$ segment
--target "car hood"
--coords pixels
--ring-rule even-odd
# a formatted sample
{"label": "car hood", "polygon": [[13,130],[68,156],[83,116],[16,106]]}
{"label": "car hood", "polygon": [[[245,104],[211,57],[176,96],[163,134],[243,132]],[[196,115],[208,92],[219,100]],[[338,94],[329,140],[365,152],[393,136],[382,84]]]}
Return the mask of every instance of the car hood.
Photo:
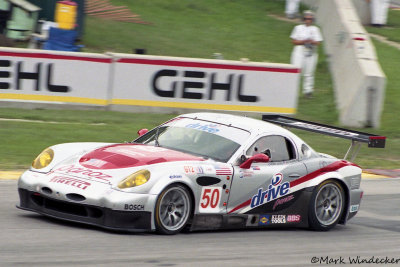
{"label": "car hood", "polygon": [[185,153],[161,147],[157,147],[139,144],[130,144],[117,144],[105,146],[94,150],[82,156],[79,160],[81,166],[91,169],[111,169],[128,168],[154,164],[167,162],[186,161],[203,161],[203,158],[195,156]]}

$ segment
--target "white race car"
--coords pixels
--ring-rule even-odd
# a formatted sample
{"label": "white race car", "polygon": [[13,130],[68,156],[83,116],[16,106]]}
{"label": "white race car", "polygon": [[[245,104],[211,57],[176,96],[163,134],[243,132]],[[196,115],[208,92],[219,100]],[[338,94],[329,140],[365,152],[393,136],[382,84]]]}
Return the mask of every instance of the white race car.
{"label": "white race car", "polygon": [[384,147],[385,137],[377,136],[285,117],[264,115],[262,120],[217,113],[193,113],[179,116],[149,131],[143,129],[139,131],[140,136],[131,143],[68,143],[55,145],[46,149],[34,160],[31,168],[21,175],[18,184],[20,202],[18,208],[65,220],[90,224],[113,230],[136,231],[157,231],[164,234],[175,234],[184,229],[193,230],[239,228],[253,228],[281,226],[310,227],[317,230],[329,230],[338,223],[344,224],[358,212],[363,192],[360,187],[362,169],[353,163],[315,152],[311,147],[294,134],[276,124],[327,134],[353,140],[347,156],[356,153],[358,145],[365,141],[371,147]]}

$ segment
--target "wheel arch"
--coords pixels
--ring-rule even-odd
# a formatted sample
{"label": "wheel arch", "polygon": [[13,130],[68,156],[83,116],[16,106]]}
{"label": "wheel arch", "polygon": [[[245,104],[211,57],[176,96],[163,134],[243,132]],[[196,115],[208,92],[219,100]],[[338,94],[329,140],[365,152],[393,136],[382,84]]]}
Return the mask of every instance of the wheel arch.
{"label": "wheel arch", "polygon": [[[184,230],[186,229],[190,229],[194,215],[196,204],[195,194],[194,194],[193,190],[189,184],[183,181],[173,181],[173,182],[166,184],[161,189],[157,195],[157,199],[163,191],[170,187],[177,186],[177,185],[180,186],[184,187],[188,192],[192,201],[191,200],[190,215],[187,223],[187,227],[185,227]],[[155,217],[154,215],[154,219],[155,221]]]}
{"label": "wheel arch", "polygon": [[[314,187],[308,207],[308,225],[311,229],[319,231],[327,231],[333,228],[337,224],[344,224],[346,220],[348,211],[348,207],[350,199],[350,195],[348,187],[340,178],[336,177],[330,177],[325,179],[318,184]],[[342,210],[338,217],[332,223],[325,225],[321,224],[321,223],[317,217],[316,213],[311,209],[315,209],[315,200],[318,195],[318,193],[323,186],[328,184],[336,184],[336,187],[340,187],[342,192],[343,199]]]}
{"label": "wheel arch", "polygon": [[190,220],[193,217],[196,205],[195,206],[196,201],[194,193],[191,187],[187,184],[183,182],[178,181],[176,182],[170,183],[169,185],[164,188],[165,189],[167,187],[176,185],[180,185],[186,188],[190,194],[192,200],[191,207],[191,216]]}
{"label": "wheel arch", "polygon": [[350,192],[348,187],[346,183],[343,181],[339,179],[335,178],[336,179],[330,179],[339,183],[342,187],[344,191],[345,198],[344,209],[340,219],[338,223],[341,224],[345,224],[349,208],[350,198]]}

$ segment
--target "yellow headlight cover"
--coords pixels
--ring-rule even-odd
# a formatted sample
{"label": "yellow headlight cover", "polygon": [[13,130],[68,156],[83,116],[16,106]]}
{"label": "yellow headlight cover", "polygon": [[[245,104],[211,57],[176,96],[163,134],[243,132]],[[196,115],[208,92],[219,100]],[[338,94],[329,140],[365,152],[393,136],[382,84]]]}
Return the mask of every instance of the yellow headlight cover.
{"label": "yellow headlight cover", "polygon": [[54,156],[54,151],[50,148],[48,148],[43,151],[34,159],[32,163],[32,167],[36,169],[41,169],[47,167],[51,162]]}
{"label": "yellow headlight cover", "polygon": [[118,188],[122,189],[127,188],[129,188],[141,185],[146,183],[150,178],[150,172],[147,170],[143,169],[132,174],[127,177],[118,184]]}

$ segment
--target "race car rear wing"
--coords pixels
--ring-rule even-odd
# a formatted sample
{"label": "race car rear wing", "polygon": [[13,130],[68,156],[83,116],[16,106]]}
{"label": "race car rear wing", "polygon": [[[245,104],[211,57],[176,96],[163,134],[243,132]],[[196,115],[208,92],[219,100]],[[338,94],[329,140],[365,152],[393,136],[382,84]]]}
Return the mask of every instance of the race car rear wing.
{"label": "race car rear wing", "polygon": [[351,155],[351,161],[353,161],[357,154],[362,143],[367,143],[368,147],[375,148],[384,148],[385,146],[386,137],[382,136],[379,136],[367,133],[355,131],[323,124],[307,121],[292,118],[279,115],[263,115],[261,120],[287,127],[290,127],[313,132],[337,137],[346,139],[350,139],[352,142],[344,158],[345,159]]}

